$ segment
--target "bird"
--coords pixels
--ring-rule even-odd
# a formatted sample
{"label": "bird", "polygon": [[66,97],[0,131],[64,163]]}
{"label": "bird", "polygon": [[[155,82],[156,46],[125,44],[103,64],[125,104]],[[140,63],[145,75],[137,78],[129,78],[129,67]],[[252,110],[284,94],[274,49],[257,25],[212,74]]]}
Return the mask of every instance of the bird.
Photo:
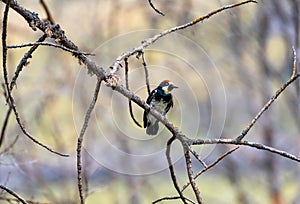
{"label": "bird", "polygon": [[[173,105],[173,98],[171,93],[170,92],[175,88],[179,88],[175,85],[169,80],[164,80],[153,90],[152,90],[147,99],[146,102],[150,107],[155,109],[156,110],[164,116],[165,116],[170,109]],[[149,135],[156,135],[158,131],[159,127],[158,123],[159,121],[152,115],[147,111],[145,109],[143,117],[144,127],[145,129],[146,127],[146,133]]]}

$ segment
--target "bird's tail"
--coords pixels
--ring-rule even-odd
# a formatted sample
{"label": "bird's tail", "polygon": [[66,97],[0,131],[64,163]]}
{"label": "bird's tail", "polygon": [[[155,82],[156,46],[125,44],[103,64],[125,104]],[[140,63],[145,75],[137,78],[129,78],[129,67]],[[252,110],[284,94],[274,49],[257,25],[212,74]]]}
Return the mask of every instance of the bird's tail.
{"label": "bird's tail", "polygon": [[146,133],[149,135],[156,135],[158,131],[159,127],[158,122],[157,120],[153,125],[148,126],[146,129]]}

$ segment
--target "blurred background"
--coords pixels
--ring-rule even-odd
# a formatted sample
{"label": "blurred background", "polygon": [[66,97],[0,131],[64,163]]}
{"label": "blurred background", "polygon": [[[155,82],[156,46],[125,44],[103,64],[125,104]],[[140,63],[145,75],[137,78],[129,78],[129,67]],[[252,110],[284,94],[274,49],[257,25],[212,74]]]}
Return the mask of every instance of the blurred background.
{"label": "blurred background", "polygon": [[[282,84],[288,80],[292,73],[293,59],[292,46],[300,53],[299,27],[300,23],[300,0],[273,1],[264,0],[222,12],[194,26],[166,36],[145,50],[145,59],[148,67],[151,89],[155,88],[163,79],[169,79],[181,88],[173,91],[174,108],[169,111],[168,118],[190,138],[233,138],[240,134],[256,114]],[[56,48],[40,46],[20,75],[13,93],[23,123],[29,132],[38,140],[58,151],[70,154],[68,159],[50,153],[30,141],[16,124],[14,115],[11,115],[3,142],[0,148],[0,183],[13,189],[24,198],[42,203],[78,203],[76,163],[76,144],[86,111],[92,98],[96,82],[95,76],[90,76],[84,67],[70,54]],[[171,134],[161,125],[157,136],[152,137],[145,134],[145,130],[136,126],[129,115],[127,99],[103,85],[84,140],[83,158],[85,181],[85,191],[89,194],[85,203],[149,203],[164,196],[177,195],[170,177],[165,154],[166,143]],[[152,3],[166,15],[160,16],[149,6],[148,1],[128,0],[101,1],[97,0],[81,1],[45,0],[54,19],[65,32],[66,36],[83,51],[94,53],[93,60],[108,71],[117,56],[140,45],[141,41],[169,28],[186,23],[215,9],[236,2],[221,0],[205,1],[187,0],[183,1],[157,0]],[[196,180],[205,203],[272,203],[300,203],[300,167],[298,163],[270,153],[247,147],[242,147]],[[245,139],[262,143],[299,156],[300,142],[300,84],[298,80],[283,93],[250,131]],[[12,45],[36,41],[43,34],[39,31],[33,32],[23,18],[11,9],[9,16],[7,44]],[[144,71],[141,58],[131,57],[129,61],[129,88],[142,98],[147,99]],[[188,182],[182,148],[176,142],[172,148],[172,157],[180,186]],[[208,165],[232,147],[225,145],[194,147]],[[16,67],[28,48],[8,50],[9,78],[13,76]],[[40,18],[46,19],[46,14],[38,0],[30,1],[20,0],[19,3],[29,10],[37,12]],[[8,106],[3,95],[0,104],[0,124],[2,128]],[[137,120],[142,123],[143,110],[133,103],[133,111]],[[202,167],[195,159],[193,169],[196,174]],[[0,203],[9,196],[0,190]],[[124,70],[120,69],[119,74],[124,85]],[[178,199],[161,203],[179,203]],[[192,196],[192,191],[186,190],[186,196]],[[5,6],[1,2],[0,9],[2,14]],[[1,76],[0,83],[5,82]]]}

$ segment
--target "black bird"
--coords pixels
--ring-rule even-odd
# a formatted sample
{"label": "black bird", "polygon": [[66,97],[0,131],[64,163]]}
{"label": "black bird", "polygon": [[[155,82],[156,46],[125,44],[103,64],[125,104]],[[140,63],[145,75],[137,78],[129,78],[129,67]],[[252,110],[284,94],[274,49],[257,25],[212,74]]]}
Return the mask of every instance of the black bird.
{"label": "black bird", "polygon": [[[175,88],[179,88],[173,84],[170,80],[165,80],[160,83],[158,87],[153,90],[152,91],[148,97],[146,101],[146,103],[150,105],[151,108],[154,108],[163,115],[167,115],[166,114],[173,105],[172,95],[170,92]],[[158,123],[159,121],[153,116],[146,111],[144,111],[143,122],[144,120],[144,128],[146,128],[146,133],[149,135],[156,135],[158,131],[159,127]]]}

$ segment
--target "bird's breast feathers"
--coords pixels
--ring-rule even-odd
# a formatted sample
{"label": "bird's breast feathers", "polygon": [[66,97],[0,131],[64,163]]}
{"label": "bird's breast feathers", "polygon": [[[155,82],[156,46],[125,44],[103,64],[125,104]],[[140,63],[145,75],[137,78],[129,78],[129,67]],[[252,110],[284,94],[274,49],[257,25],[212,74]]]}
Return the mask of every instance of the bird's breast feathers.
{"label": "bird's breast feathers", "polygon": [[162,99],[159,101],[151,101],[150,106],[154,108],[159,112],[162,114],[165,114],[166,106],[167,108],[167,103]]}

